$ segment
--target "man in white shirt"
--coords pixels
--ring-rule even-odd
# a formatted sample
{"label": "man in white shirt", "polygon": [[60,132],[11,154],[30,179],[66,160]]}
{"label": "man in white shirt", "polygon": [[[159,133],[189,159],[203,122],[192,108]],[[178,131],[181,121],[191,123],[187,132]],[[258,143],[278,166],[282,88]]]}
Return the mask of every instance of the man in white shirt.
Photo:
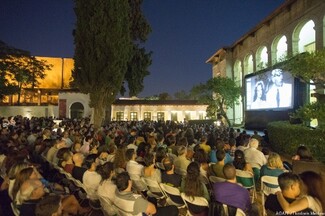
{"label": "man in white shirt", "polygon": [[126,158],[128,161],[126,165],[126,170],[130,176],[130,177],[133,182],[135,187],[138,191],[142,191],[146,190],[146,185],[141,180],[141,178],[143,167],[144,166],[135,161],[136,157],[136,154],[134,149],[127,149],[126,154]]}
{"label": "man in white shirt", "polygon": [[249,148],[244,151],[245,158],[246,162],[250,163],[252,166],[253,167],[261,168],[261,166],[266,164],[267,162],[267,160],[265,156],[261,151],[257,149],[259,145],[259,141],[257,139],[253,138],[249,141]]}

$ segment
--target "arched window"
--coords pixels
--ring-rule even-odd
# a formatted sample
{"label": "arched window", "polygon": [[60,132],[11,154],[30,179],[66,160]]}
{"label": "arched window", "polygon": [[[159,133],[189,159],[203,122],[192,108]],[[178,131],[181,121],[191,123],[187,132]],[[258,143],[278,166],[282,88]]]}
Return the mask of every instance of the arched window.
{"label": "arched window", "polygon": [[260,70],[267,67],[268,65],[268,54],[266,46],[262,46],[264,47],[261,47],[257,50],[256,55],[256,69],[259,70]]}
{"label": "arched window", "polygon": [[312,20],[307,21],[307,22],[299,24],[296,28],[293,34],[293,53],[295,54],[305,52],[310,52],[315,50],[315,35],[316,35],[314,27],[316,26]]}
{"label": "arched window", "polygon": [[248,55],[245,57],[244,64],[244,75],[246,75],[254,72],[253,69],[253,57],[250,53],[250,55]]}
{"label": "arched window", "polygon": [[287,55],[288,46],[287,44],[287,40],[286,36],[282,35],[275,38],[272,45],[272,63],[274,64],[282,61],[286,59]]}

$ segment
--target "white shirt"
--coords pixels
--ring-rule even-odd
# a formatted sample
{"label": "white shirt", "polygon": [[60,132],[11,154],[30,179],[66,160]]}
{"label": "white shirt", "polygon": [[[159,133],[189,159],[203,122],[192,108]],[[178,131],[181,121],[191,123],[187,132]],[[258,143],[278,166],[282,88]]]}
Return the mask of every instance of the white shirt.
{"label": "white shirt", "polygon": [[88,170],[84,173],[83,178],[83,184],[85,187],[88,198],[92,200],[97,200],[98,198],[97,192],[100,182],[102,178],[101,177],[97,172],[93,171],[90,171]]}
{"label": "white shirt", "polygon": [[127,162],[126,167],[126,171],[130,174],[141,176],[143,167],[144,166],[140,164],[135,161],[131,160]]}
{"label": "white shirt", "polygon": [[116,214],[115,210],[112,206],[113,203],[115,198],[115,192],[117,188],[115,184],[109,179],[104,181],[99,185],[97,192],[97,194],[100,200],[101,204],[105,211],[106,212],[110,215],[114,215]]}
{"label": "white shirt", "polygon": [[246,162],[250,163],[253,166],[251,167],[256,167],[261,168],[261,166],[266,164],[267,162],[265,155],[260,151],[254,148],[251,147],[247,149],[244,152]]}
{"label": "white shirt", "polygon": [[320,202],[317,198],[307,195],[305,197],[307,198],[308,202],[308,208],[312,209],[315,213],[323,213],[323,211],[322,206]]}

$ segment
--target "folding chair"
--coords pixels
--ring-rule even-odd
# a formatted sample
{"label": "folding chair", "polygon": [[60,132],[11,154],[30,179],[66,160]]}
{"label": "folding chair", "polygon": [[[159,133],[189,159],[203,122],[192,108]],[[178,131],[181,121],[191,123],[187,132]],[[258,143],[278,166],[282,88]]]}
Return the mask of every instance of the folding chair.
{"label": "folding chair", "polygon": [[185,204],[181,196],[181,193],[179,189],[175,187],[173,187],[167,184],[161,183],[159,184],[161,188],[165,193],[167,196],[167,200],[166,200],[169,205],[174,205],[178,207],[178,208],[182,208],[185,207]]}
{"label": "folding chair", "polygon": [[[278,177],[270,176],[262,176],[261,179],[261,191],[262,201],[263,211],[263,215],[266,215],[265,204],[265,196],[267,196],[271,194],[273,194],[278,191],[280,191],[280,190],[278,183]],[[274,188],[268,186],[273,185],[277,186],[279,187]]]}
{"label": "folding chair", "polygon": [[145,183],[141,178],[139,175],[131,174],[129,172],[130,180],[131,178],[133,185],[132,183],[132,187],[136,192],[141,193],[143,191],[147,191],[148,189]]}
{"label": "folding chair", "polygon": [[254,202],[256,197],[257,197],[256,193],[256,189],[254,177],[254,174],[250,172],[237,169],[236,170],[236,174],[237,182],[241,184],[244,188],[251,190],[253,190],[252,193],[252,202]]}
{"label": "folding chair", "polygon": [[203,197],[196,197],[198,196],[190,197],[185,195],[185,193],[181,193],[181,196],[187,208],[187,215],[192,216],[201,213],[205,211],[208,211],[209,207],[209,202]]}
{"label": "folding chair", "polygon": [[164,192],[160,187],[158,182],[154,180],[148,178],[142,177],[141,178],[143,182],[145,182],[149,190],[148,196],[155,197],[157,199],[165,199],[166,197],[165,193]]}
{"label": "folding chair", "polygon": [[[241,209],[240,208],[236,208],[236,211],[235,216],[246,216],[245,212]],[[226,215],[228,216],[229,214],[229,206],[225,204],[223,204],[222,203],[223,207],[225,214]],[[234,206],[233,208],[235,208]]]}
{"label": "folding chair", "polygon": [[112,201],[107,197],[99,197],[99,200],[102,207],[102,210],[105,216],[114,215],[116,215],[118,211],[117,210]]}

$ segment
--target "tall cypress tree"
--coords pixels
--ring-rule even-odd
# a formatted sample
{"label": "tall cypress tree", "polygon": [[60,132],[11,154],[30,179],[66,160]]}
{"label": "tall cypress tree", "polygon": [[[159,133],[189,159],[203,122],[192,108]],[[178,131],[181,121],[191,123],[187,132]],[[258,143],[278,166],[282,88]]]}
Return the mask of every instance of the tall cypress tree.
{"label": "tall cypress tree", "polygon": [[100,126],[104,117],[105,108],[111,105],[120,89],[125,76],[133,47],[130,31],[131,24],[130,21],[130,6],[127,0],[75,0],[75,11],[77,18],[76,27],[74,32],[75,46],[75,53],[74,57],[75,63],[72,85],[76,86],[84,93],[89,93],[90,97],[90,106],[94,108],[94,123],[96,127]]}
{"label": "tall cypress tree", "polygon": [[129,92],[129,96],[135,96],[142,91],[144,87],[143,84],[144,77],[149,75],[148,67],[151,65],[151,52],[147,52],[144,47],[142,47],[143,43],[147,40],[147,37],[151,31],[150,26],[146,20],[141,10],[141,7],[143,0],[129,0],[130,9],[131,9],[130,15],[131,29],[131,36],[133,43],[133,48],[125,77],[125,81],[127,81],[128,85]]}

